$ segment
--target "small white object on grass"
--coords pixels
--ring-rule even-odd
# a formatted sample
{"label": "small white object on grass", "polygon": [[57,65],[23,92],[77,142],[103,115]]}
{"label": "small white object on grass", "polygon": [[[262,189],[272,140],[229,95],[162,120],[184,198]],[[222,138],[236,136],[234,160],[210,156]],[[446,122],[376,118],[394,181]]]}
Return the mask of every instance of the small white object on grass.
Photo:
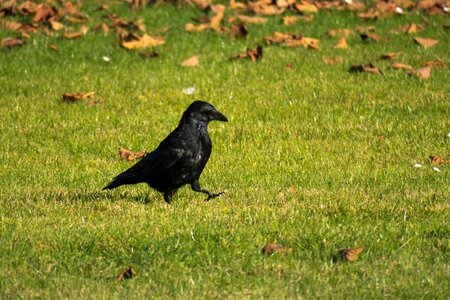
{"label": "small white object on grass", "polygon": [[422,166],[422,165],[417,163],[413,165],[415,166],[413,167],[417,168],[421,168]]}
{"label": "small white object on grass", "polygon": [[103,56],[102,59],[103,61],[108,62],[110,61],[110,58],[106,56]]}
{"label": "small white object on grass", "polygon": [[450,131],[447,135],[450,139]]}
{"label": "small white object on grass", "polygon": [[395,9],[398,14],[403,14],[403,9],[400,7],[396,7],[396,9]]}
{"label": "small white object on grass", "polygon": [[439,168],[435,167],[432,168],[432,169],[437,172],[441,172],[441,170]]}
{"label": "small white object on grass", "polygon": [[350,5],[351,4],[353,4],[353,1],[351,0],[345,0],[346,3]]}
{"label": "small white object on grass", "polygon": [[187,95],[191,95],[195,93],[195,88],[193,87],[187,87],[189,88],[184,88],[182,91],[183,93]]}

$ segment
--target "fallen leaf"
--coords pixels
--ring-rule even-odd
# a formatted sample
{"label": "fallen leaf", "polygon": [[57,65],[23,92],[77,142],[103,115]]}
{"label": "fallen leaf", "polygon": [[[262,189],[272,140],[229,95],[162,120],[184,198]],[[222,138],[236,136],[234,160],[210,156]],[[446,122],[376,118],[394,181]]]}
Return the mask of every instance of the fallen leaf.
{"label": "fallen leaf", "polygon": [[135,34],[129,34],[129,35],[121,40],[120,45],[124,48],[128,50],[129,50],[154,47],[160,45],[164,44],[165,42],[164,38],[160,37],[154,37],[147,34],[142,35],[144,36],[139,36]]}
{"label": "fallen leaf", "polygon": [[288,63],[287,65],[286,63],[284,67],[286,71],[288,71],[292,70],[293,67],[292,64]]}
{"label": "fallen leaf", "polygon": [[368,41],[372,40],[377,41],[386,41],[386,39],[376,34],[372,33],[361,33],[360,36],[363,41]]}
{"label": "fallen leaf", "polygon": [[382,71],[371,63],[367,64],[359,65],[353,65],[350,69],[349,71],[352,73],[363,72],[371,73],[379,75],[383,75]]}
{"label": "fallen leaf", "polygon": [[392,53],[382,54],[380,57],[380,59],[385,60],[389,60],[398,58],[401,54],[401,52],[390,52]]}
{"label": "fallen leaf", "polygon": [[346,37],[350,36],[354,34],[354,31],[350,29],[345,29],[346,28],[342,29],[330,29],[327,33],[328,36],[331,37],[335,37],[339,36],[342,37]]}
{"label": "fallen leaf", "polygon": [[288,40],[285,41],[286,46],[291,47],[302,46],[306,48],[310,48],[312,49],[319,50],[318,44],[319,42],[319,40],[317,39],[305,37],[301,37],[300,39],[296,39]]}
{"label": "fallen leaf", "polygon": [[310,22],[314,20],[314,15],[312,14],[308,14],[310,15],[304,15],[297,17],[304,22]]}
{"label": "fallen leaf", "polygon": [[416,43],[425,48],[428,48],[434,46],[440,42],[437,40],[425,38],[417,37],[415,37],[414,40]]}
{"label": "fallen leaf", "polygon": [[429,158],[431,159],[431,163],[434,165],[445,164],[450,164],[450,159],[446,159],[442,157],[433,155],[430,155]]}
{"label": "fallen leaf", "polygon": [[263,51],[261,46],[258,45],[255,49],[252,49],[248,48],[245,53],[241,53],[235,56],[230,58],[229,60],[234,60],[248,58],[255,62],[261,59],[263,55]]}
{"label": "fallen leaf", "polygon": [[413,67],[410,65],[400,63],[396,62],[393,62],[391,66],[392,68],[396,69],[400,69],[413,70]]}
{"label": "fallen leaf", "polygon": [[423,26],[418,24],[413,23],[411,24],[400,27],[399,31],[403,33],[414,34],[412,33],[417,33],[422,30]]}
{"label": "fallen leaf", "polygon": [[80,37],[84,34],[80,31],[76,32],[68,32],[64,34],[64,37],[70,39],[80,38]]}
{"label": "fallen leaf", "polygon": [[322,58],[322,61],[326,64],[335,64],[342,63],[343,61],[343,57],[339,56],[335,57],[325,58]]}
{"label": "fallen leaf", "polygon": [[287,247],[277,243],[273,243],[271,244],[267,244],[263,246],[262,251],[261,249],[262,254],[268,255],[272,255],[276,253],[279,254],[288,254],[292,253],[292,248]]}
{"label": "fallen leaf", "polygon": [[192,23],[187,23],[185,26],[185,31],[192,32],[201,32],[211,27],[209,23],[199,24],[201,25],[196,25]]}
{"label": "fallen leaf", "polygon": [[211,6],[211,9],[217,14],[211,18],[211,20],[210,24],[211,28],[217,31],[221,31],[221,27],[220,25],[224,15],[225,10],[225,6],[220,4],[216,5]]}
{"label": "fallen leaf", "polygon": [[93,98],[95,94],[95,92],[91,91],[93,92],[81,93],[67,93],[62,95],[62,99],[65,101],[74,101],[81,100],[89,98]]}
{"label": "fallen leaf", "polygon": [[136,152],[128,150],[122,147],[120,147],[119,150],[119,154],[121,159],[129,161],[135,160],[144,157],[146,154],[146,152]]}
{"label": "fallen leaf", "polygon": [[52,29],[56,31],[60,30],[64,28],[64,25],[63,24],[52,19],[50,19],[49,22]]}
{"label": "fallen leaf", "polygon": [[22,23],[14,22],[16,21],[11,21],[0,19],[0,25],[5,28],[9,30],[16,31],[17,31],[21,28],[23,24]]}
{"label": "fallen leaf", "polygon": [[202,10],[206,10],[211,4],[212,1],[210,0],[190,0],[190,2]]}
{"label": "fallen leaf", "polygon": [[35,22],[41,22],[46,21],[50,18],[56,15],[57,13],[55,9],[51,7],[49,7],[43,4],[42,4],[38,6],[35,12],[35,15],[32,20]]}
{"label": "fallen leaf", "polygon": [[267,18],[261,17],[254,17],[243,15],[239,15],[237,18],[241,21],[245,23],[254,24],[263,24],[267,22],[268,20]]}
{"label": "fallen leaf", "polygon": [[441,60],[437,59],[438,60],[429,61],[425,62],[424,66],[437,67],[446,67],[447,65],[443,62]]}
{"label": "fallen leaf", "polygon": [[347,49],[348,47],[346,40],[343,36],[342,39],[341,37],[333,48],[340,49]]}
{"label": "fallen leaf", "polygon": [[120,273],[116,278],[116,282],[126,279],[131,279],[137,276],[136,272],[132,269],[134,268],[130,267],[129,268]]}
{"label": "fallen leaf", "polygon": [[5,48],[10,48],[18,46],[22,46],[25,42],[22,38],[5,38],[1,40],[1,46]]}
{"label": "fallen leaf", "polygon": [[181,64],[182,67],[195,67],[199,65],[199,56],[197,55],[195,55],[183,61]]}
{"label": "fallen leaf", "polygon": [[313,4],[307,1],[301,1],[300,4],[296,4],[295,7],[298,11],[304,14],[309,13],[316,13],[318,12],[318,8]]}
{"label": "fallen leaf", "polygon": [[53,44],[50,44],[49,47],[50,49],[56,52],[59,51],[59,47],[58,49],[57,45]]}
{"label": "fallen leaf", "polygon": [[365,248],[365,246],[360,247],[355,249],[349,248],[342,248],[338,250],[339,254],[341,255],[343,259],[349,262],[352,262],[357,260],[359,255]]}
{"label": "fallen leaf", "polygon": [[414,70],[411,70],[406,73],[411,76],[416,76],[421,79],[425,79],[423,80],[429,79],[429,78],[431,74],[431,67],[429,66],[428,66]]}
{"label": "fallen leaf", "polygon": [[240,23],[238,24],[234,24],[232,25],[230,34],[234,37],[237,38],[245,38],[248,34],[248,32],[246,28],[244,23]]}
{"label": "fallen leaf", "polygon": [[297,22],[299,18],[296,16],[287,16],[283,18],[283,21],[284,25],[288,26],[297,23]]}
{"label": "fallen leaf", "polygon": [[380,12],[374,9],[369,9],[368,11],[362,12],[361,12],[357,14],[359,18],[371,20],[375,20],[379,18],[380,16]]}

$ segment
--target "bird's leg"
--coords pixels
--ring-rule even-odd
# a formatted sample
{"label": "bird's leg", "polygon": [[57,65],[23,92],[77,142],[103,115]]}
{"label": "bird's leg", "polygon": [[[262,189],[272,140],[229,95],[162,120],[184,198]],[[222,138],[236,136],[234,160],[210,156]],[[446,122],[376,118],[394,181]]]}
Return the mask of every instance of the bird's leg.
{"label": "bird's leg", "polygon": [[171,204],[172,197],[173,193],[173,191],[169,190],[167,191],[165,191],[164,194],[164,199],[167,204]]}
{"label": "bird's leg", "polygon": [[201,188],[198,180],[197,180],[192,183],[191,182],[191,187],[193,191],[204,193],[208,195],[207,199],[205,199],[205,201],[209,201],[209,200],[217,197],[223,194],[225,192],[220,192],[215,194],[210,192],[206,190]]}

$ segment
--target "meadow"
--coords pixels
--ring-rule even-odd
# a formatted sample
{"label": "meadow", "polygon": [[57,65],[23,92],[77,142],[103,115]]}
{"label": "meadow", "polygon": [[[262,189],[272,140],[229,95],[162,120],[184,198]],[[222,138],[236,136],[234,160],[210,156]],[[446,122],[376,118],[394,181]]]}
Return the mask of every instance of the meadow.
{"label": "meadow", "polygon": [[[450,164],[432,165],[430,154],[450,159],[449,51],[448,15],[426,15],[414,12],[377,20],[363,20],[350,11],[319,11],[312,22],[301,21],[286,27],[279,16],[270,16],[265,24],[246,24],[247,38],[235,38],[215,31],[185,32],[184,25],[204,13],[195,7],[166,4],[133,11],[124,2],[92,1],[81,8],[92,17],[91,23],[100,23],[105,12],[95,10],[100,2],[109,2],[109,9],[125,20],[143,19],[147,32],[164,37],[166,44],[154,47],[158,57],[142,58],[137,52],[120,47],[115,33],[92,30],[77,40],[54,35],[34,34],[21,47],[0,48],[0,299],[107,299],[124,298],[151,299],[368,298],[447,299],[449,292],[450,204]],[[184,187],[175,195],[171,205],[166,204],[160,194],[144,185],[124,186],[112,191],[100,191],[113,177],[134,163],[119,158],[118,147],[149,152],[175,127],[185,108],[196,99],[206,100],[228,117],[229,123],[214,122],[208,127],[213,143],[213,153],[199,181],[205,189],[227,193],[206,203],[205,196]],[[277,31],[297,33],[320,40],[319,50],[265,43],[263,38]],[[433,67],[429,79],[422,79],[391,67],[393,61],[378,59],[382,54],[402,52],[397,61],[418,68],[428,61],[440,60],[445,66]],[[326,35],[330,29],[354,28],[373,26],[383,41],[363,41],[357,32],[347,37],[348,49],[333,48],[339,38]],[[349,72],[350,67],[371,62],[383,71],[383,75]],[[264,47],[262,59],[228,59],[258,45]],[[340,249],[366,247],[355,261],[347,262],[338,255]],[[95,91],[95,98],[70,102],[62,100],[62,94]],[[262,254],[261,249],[271,242],[291,249],[284,253]],[[410,23],[425,24],[422,30],[415,34],[393,32]],[[413,42],[415,35],[440,41],[427,49]],[[193,55],[199,55],[198,67],[180,67],[180,63]],[[116,280],[117,276],[130,267],[136,272],[132,279]],[[8,28],[0,27],[0,40],[16,34]],[[323,58],[342,56],[342,63],[324,64]],[[186,94],[186,88],[193,88],[193,94]]]}

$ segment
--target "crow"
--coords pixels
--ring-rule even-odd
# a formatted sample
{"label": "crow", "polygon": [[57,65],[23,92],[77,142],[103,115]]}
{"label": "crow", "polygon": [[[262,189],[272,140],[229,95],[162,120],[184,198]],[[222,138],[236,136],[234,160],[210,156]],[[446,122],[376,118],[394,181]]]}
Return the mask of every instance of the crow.
{"label": "crow", "polygon": [[193,191],[208,194],[207,201],[224,193],[222,192],[215,194],[207,190],[200,187],[199,178],[210,156],[212,148],[212,143],[208,133],[208,123],[214,120],[228,122],[228,119],[213,106],[205,101],[197,100],[190,104],[183,114],[177,128],[168,135],[159,145],[155,150],[149,153],[133,166],[117,176],[103,190],[108,189],[112,189],[122,185],[129,184],[146,183],[151,187],[164,194],[164,200],[170,204],[174,193],[183,185],[190,184]]}

